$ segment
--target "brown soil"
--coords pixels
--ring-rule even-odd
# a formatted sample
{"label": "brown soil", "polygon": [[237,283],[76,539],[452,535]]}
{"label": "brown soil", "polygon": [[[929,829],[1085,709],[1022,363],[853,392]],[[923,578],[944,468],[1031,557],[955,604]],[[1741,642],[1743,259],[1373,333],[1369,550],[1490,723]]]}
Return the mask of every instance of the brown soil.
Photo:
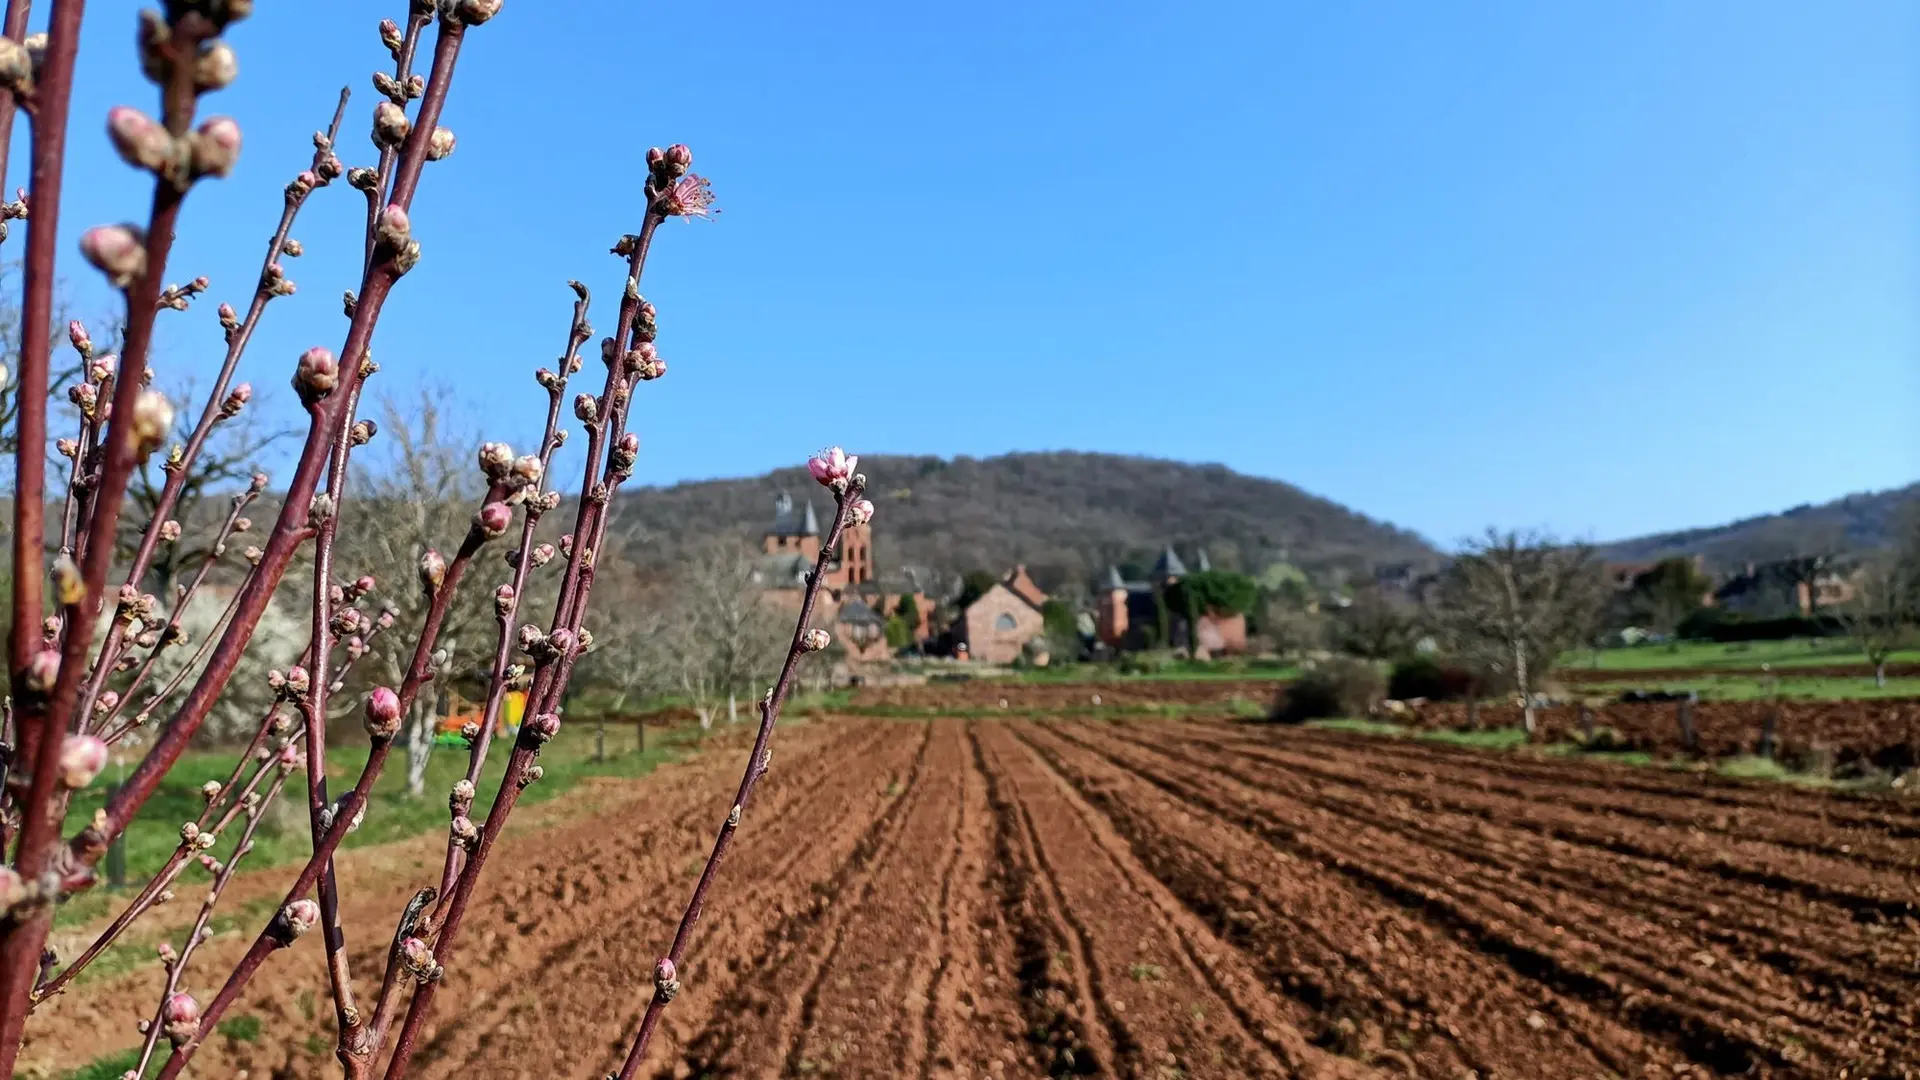
{"label": "brown soil", "polygon": [[[1821,702],[1780,702],[1773,736],[1776,756],[1796,767],[1867,766],[1903,771],[1920,763],[1920,698]],[[1612,703],[1592,708],[1592,723],[1618,737],[1617,749],[1638,749],[1661,753],[1694,753],[1711,758],[1758,753],[1769,707],[1765,701],[1720,702],[1703,700],[1690,706],[1695,742],[1689,748],[1684,737],[1678,703]],[[1574,705],[1537,709],[1539,742],[1571,741],[1581,736],[1579,710]],[[1430,729],[1465,730],[1469,714],[1464,702],[1422,705],[1415,723]],[[1518,705],[1481,703],[1477,722],[1484,727],[1518,727],[1522,719]]]}
{"label": "brown soil", "polygon": [[1225,705],[1239,699],[1266,707],[1274,701],[1285,683],[1284,679],[1143,680],[1128,682],[1069,684],[1029,683],[989,680],[927,683],[919,686],[863,687],[854,691],[853,704],[860,707],[884,707],[956,711],[989,708],[1049,711],[1182,705]]}
{"label": "brown soil", "polygon": [[[723,872],[647,1066],[647,1077],[972,1077],[1277,1078],[1920,1077],[1920,806],[1686,773],[1464,751],[1434,744],[1214,721],[1007,720],[908,722],[848,718],[783,731],[773,768]],[[650,972],[724,811],[743,751],[731,745],[633,784],[601,790],[593,813],[557,813],[508,837],[468,924],[480,932],[451,960],[440,1012],[415,1074],[424,1078],[597,1077],[616,1067],[650,990]],[[266,1022],[257,1042],[214,1038],[194,1075],[293,1078],[336,1075],[320,1036],[328,1026],[318,949],[305,942],[270,967],[240,1008]],[[66,1069],[136,1040],[131,1021],[152,1004],[157,968],[80,987],[35,1020],[34,1060]],[[352,853],[342,865],[360,975],[433,852],[425,843]],[[245,945],[235,934],[209,943],[205,972]]]}

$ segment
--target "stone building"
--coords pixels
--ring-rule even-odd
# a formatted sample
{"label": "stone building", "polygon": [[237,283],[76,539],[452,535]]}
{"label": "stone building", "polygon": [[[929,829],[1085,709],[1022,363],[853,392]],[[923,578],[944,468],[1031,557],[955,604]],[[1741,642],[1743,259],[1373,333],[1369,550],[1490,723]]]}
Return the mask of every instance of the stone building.
{"label": "stone building", "polygon": [[1044,620],[1038,606],[1004,583],[996,583],[967,607],[954,627],[956,652],[963,648],[968,659],[997,664],[1011,663],[1020,658],[1030,642],[1044,636]]}
{"label": "stone building", "polygon": [[[886,618],[897,610],[903,595],[913,595],[919,614],[914,639],[923,640],[936,603],[918,585],[924,571],[892,575],[884,584],[876,578],[872,549],[872,524],[848,525],[842,532],[839,546],[826,562],[821,591],[816,601],[812,625],[829,630],[850,661],[865,663],[884,661],[893,655],[885,637]],[[797,504],[788,493],[776,495],[773,520],[763,538],[763,554],[754,572],[754,581],[766,590],[769,601],[797,614],[804,592],[807,574],[818,558],[825,535],[811,500]]]}

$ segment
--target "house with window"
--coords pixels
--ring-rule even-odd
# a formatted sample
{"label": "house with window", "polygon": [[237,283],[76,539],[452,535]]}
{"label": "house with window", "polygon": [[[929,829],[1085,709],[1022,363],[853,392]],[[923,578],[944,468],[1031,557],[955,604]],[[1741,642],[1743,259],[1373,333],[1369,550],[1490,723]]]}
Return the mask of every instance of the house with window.
{"label": "house with window", "polygon": [[1037,605],[1001,581],[995,584],[967,607],[954,627],[955,654],[963,650],[969,659],[998,664],[1009,664],[1020,658],[1030,642],[1044,637],[1044,619]]}

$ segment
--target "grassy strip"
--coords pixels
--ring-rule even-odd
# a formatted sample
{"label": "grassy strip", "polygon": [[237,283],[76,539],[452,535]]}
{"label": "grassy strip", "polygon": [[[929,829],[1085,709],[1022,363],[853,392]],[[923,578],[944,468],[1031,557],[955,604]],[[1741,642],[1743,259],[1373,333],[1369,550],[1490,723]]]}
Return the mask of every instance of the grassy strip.
{"label": "grassy strip", "polygon": [[[1841,664],[1867,664],[1867,659],[1854,643],[1845,638],[1801,638],[1760,642],[1682,642],[1671,644],[1653,644],[1571,652],[1562,658],[1562,666],[1574,669],[1618,671],[1624,672],[1670,668],[1756,668],[1765,663],[1777,668]],[[1898,652],[1889,662],[1896,664],[1920,663],[1920,649]]]}
{"label": "grassy strip", "polygon": [[[1662,759],[1644,751],[1595,751],[1573,741],[1531,746],[1522,728],[1499,728],[1470,732],[1414,729],[1400,725],[1362,719],[1333,719],[1307,722],[1309,727],[1375,737],[1402,738],[1500,752],[1530,753],[1637,767],[1660,767],[1683,770],[1697,768],[1699,763],[1686,759]],[[1711,768],[1718,775],[1736,779],[1773,781],[1834,790],[1874,790],[1881,786],[1876,780],[1845,782],[1814,774],[1792,771],[1774,759],[1747,755],[1717,760]]]}
{"label": "grassy strip", "polygon": [[[1778,692],[1783,699],[1807,701],[1844,701],[1920,697],[1920,677],[1890,677],[1884,687],[1876,686],[1871,678],[1853,677],[1794,677],[1789,675],[1778,678]],[[1697,691],[1704,698],[1725,701],[1745,701],[1763,699],[1772,691],[1760,678],[1747,674],[1729,674],[1675,680],[1581,683],[1571,688],[1579,694],[1612,695],[1629,690],[1678,692]]]}

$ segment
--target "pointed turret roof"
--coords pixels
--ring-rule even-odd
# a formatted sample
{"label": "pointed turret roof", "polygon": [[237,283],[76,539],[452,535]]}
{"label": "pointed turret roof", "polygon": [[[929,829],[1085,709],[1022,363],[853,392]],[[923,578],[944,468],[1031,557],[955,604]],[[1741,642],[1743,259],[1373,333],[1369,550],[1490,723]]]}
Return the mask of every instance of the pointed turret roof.
{"label": "pointed turret roof", "polygon": [[1109,565],[1104,581],[1104,587],[1110,590],[1122,590],[1126,589],[1126,583],[1116,566]]}
{"label": "pointed turret roof", "polygon": [[1203,548],[1198,551],[1196,564],[1198,572],[1205,573],[1211,570],[1210,561],[1206,550]]}
{"label": "pointed turret roof", "polygon": [[1168,545],[1156,561],[1152,569],[1152,576],[1157,581],[1175,577],[1185,576],[1189,571],[1172,546]]}
{"label": "pointed turret roof", "polygon": [[789,493],[781,492],[775,498],[775,513],[770,535],[786,537],[799,536],[818,536],[821,532],[817,516],[811,501],[806,502],[801,510],[796,511],[795,505]]}

